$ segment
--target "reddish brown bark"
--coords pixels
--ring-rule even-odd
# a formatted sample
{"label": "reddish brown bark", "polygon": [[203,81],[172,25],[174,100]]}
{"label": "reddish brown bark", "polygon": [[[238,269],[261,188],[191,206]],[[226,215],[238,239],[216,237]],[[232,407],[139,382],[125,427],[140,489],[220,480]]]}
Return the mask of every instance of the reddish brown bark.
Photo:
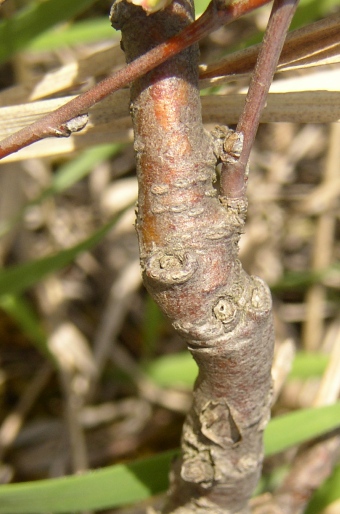
{"label": "reddish brown bark", "polygon": [[131,82],[178,52],[196,42],[220,26],[231,21],[255,8],[267,3],[271,0],[232,0],[226,3],[212,1],[201,17],[193,23],[186,26],[186,30],[182,34],[174,33],[172,38],[168,41],[162,40],[162,44],[153,47],[149,52],[142,54],[125,68],[120,70],[112,76],[105,79],[89,90],[73,99],[53,112],[45,116],[34,123],[9,136],[0,142],[0,159],[44,138],[51,137],[66,137],[84,127],[87,121],[86,112],[94,105],[110,94],[127,85]]}
{"label": "reddish brown bark", "polygon": [[263,42],[260,48],[256,64],[251,80],[244,108],[237,125],[236,129],[236,133],[242,136],[243,146],[238,159],[228,159],[222,164],[221,179],[221,191],[224,196],[236,199],[245,197],[247,184],[246,169],[252,147],[254,142],[258,127],[261,114],[266,102],[267,96],[281,52],[284,42],[284,37],[287,32],[299,0],[274,0],[273,8]]}
{"label": "reddish brown bark", "polygon": [[[331,53],[331,48],[334,53],[339,53],[339,48],[340,12],[335,12],[325,18],[293,31],[288,34],[279,60],[279,65],[296,62],[317,54],[321,54],[325,51]],[[246,74],[252,71],[256,62],[261,44],[257,44],[230,54],[224,59],[215,63],[201,66],[200,73],[200,79],[205,79],[221,77],[228,75]]]}
{"label": "reddish brown bark", "polygon": [[[136,81],[131,88],[131,109],[135,133],[135,145],[139,186],[137,225],[144,282],[148,290],[171,320],[175,329],[183,336],[199,367],[199,375],[195,384],[194,401],[183,430],[181,459],[174,466],[168,501],[163,512],[186,513],[248,513],[248,501],[259,477],[262,459],[262,433],[269,417],[273,339],[270,293],[262,280],[245,274],[238,259],[238,240],[243,229],[246,206],[246,200],[219,199],[215,186],[215,167],[221,153],[227,129],[220,129],[213,135],[207,134],[202,126],[198,85],[198,48],[193,46]],[[166,10],[147,17],[142,9],[121,1],[112,10],[113,25],[122,30],[123,44],[129,62],[192,21],[192,7],[187,0],[176,0]]]}

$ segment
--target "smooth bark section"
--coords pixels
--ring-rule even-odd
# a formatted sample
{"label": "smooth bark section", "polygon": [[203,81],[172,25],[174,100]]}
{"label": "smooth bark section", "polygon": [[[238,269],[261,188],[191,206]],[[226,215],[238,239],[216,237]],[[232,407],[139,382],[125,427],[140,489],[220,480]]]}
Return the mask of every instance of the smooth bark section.
{"label": "smooth bark section", "polygon": [[[273,334],[270,293],[262,280],[245,274],[238,259],[238,240],[243,229],[247,202],[220,201],[215,183],[215,169],[230,133],[226,127],[220,127],[211,135],[205,132],[202,124],[198,82],[198,49],[194,45],[134,82],[131,88],[131,111],[134,129],[139,187],[137,227],[144,282],[150,293],[170,319],[174,327],[184,338],[199,367],[199,373],[195,386],[193,404],[184,426],[182,441],[182,455],[172,470],[170,491],[163,512],[180,514],[201,513],[220,514],[233,513],[244,514],[248,512],[248,501],[259,478],[262,460],[262,433],[269,417],[271,392],[271,366],[273,346]],[[176,0],[163,11],[147,16],[142,9],[123,1],[114,5],[111,15],[114,26],[122,30],[123,43],[128,63],[191,22],[193,15],[189,0]]]}

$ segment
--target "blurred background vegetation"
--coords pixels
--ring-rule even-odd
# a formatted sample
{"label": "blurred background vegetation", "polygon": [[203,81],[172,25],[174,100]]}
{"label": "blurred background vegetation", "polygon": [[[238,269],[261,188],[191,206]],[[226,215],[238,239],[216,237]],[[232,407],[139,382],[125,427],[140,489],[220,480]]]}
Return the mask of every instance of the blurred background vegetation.
{"label": "blurred background vegetation", "polygon": [[[0,456],[0,513],[89,512],[121,512],[122,507],[166,490],[168,462],[179,446],[181,428],[190,400],[196,368],[183,343],[142,287],[134,222],[137,188],[127,90],[123,90],[93,109],[86,130],[68,139],[44,140],[0,162]],[[299,113],[296,120],[261,125],[252,155],[249,188],[249,214],[240,254],[246,270],[267,280],[273,292],[276,333],[274,416],[266,434],[266,456],[263,478],[257,492],[274,491],[290,469],[301,443],[332,431],[339,436],[340,317],[340,252],[339,195],[340,129],[338,123],[299,123]],[[117,34],[108,21],[111,0],[9,0],[0,3],[0,133],[1,139],[95,84],[125,64]],[[269,6],[217,31],[201,42],[201,63],[211,63],[261,40],[270,10]],[[279,73],[274,83],[277,91],[331,90],[337,94],[339,110],[339,63]],[[334,514],[340,511],[340,465],[316,492],[308,508],[308,514]],[[338,0],[301,0],[292,28],[339,13]],[[218,86],[211,84],[201,91],[205,101],[203,115],[215,97],[239,93],[249,82],[248,76]],[[199,15],[207,3],[200,0],[195,5]],[[207,128],[220,121],[210,116]],[[104,469],[87,475],[86,470],[98,468]],[[45,481],[68,475],[74,478]],[[236,123],[226,116],[225,123]],[[129,512],[140,512],[135,506]]]}

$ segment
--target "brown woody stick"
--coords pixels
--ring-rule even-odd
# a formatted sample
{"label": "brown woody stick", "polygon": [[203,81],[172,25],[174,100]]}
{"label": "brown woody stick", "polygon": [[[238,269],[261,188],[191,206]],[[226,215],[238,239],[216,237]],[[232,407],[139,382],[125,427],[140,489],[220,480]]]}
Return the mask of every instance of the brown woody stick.
{"label": "brown woody stick", "polygon": [[[139,188],[137,223],[143,279],[148,290],[185,340],[199,367],[199,375],[195,385],[193,405],[184,426],[181,458],[174,467],[168,501],[164,508],[163,513],[194,514],[248,513],[248,502],[260,474],[262,458],[262,432],[269,417],[273,334],[270,293],[262,280],[245,274],[238,260],[238,240],[243,229],[246,201],[239,201],[236,205],[227,198],[220,202],[213,184],[216,164],[221,157],[226,129],[221,129],[211,136],[204,131],[201,118],[197,68],[198,60],[197,48],[193,46],[134,82],[131,88],[131,110],[134,128]],[[189,0],[176,0],[162,12],[147,17],[141,9],[122,0],[113,6],[112,23],[121,29],[127,61],[133,61],[190,22],[192,13]]]}
{"label": "brown woody stick", "polygon": [[253,73],[244,108],[236,128],[236,133],[242,135],[243,146],[239,159],[228,159],[222,164],[221,179],[221,196],[231,199],[243,199],[246,193],[247,175],[247,166],[251,149],[253,145],[259,124],[260,118],[277,65],[284,42],[284,39],[297,6],[299,0],[275,0],[262,45],[259,51],[257,62]]}
{"label": "brown woody stick", "polygon": [[[303,64],[303,60],[315,59],[317,64],[318,57],[323,55],[330,56],[334,51],[334,55],[339,54],[340,42],[339,43],[340,20],[340,12],[334,13],[325,18],[293,31],[288,34],[281,53],[278,63],[278,67],[285,69],[289,64],[296,65]],[[216,63],[200,66],[200,80],[222,78],[228,76],[247,74],[253,71],[261,47],[261,43],[239,51],[234,52],[230,54],[224,59]]]}
{"label": "brown woody stick", "polygon": [[[220,26],[230,22],[260,6],[269,2],[271,0],[226,0],[226,3],[217,0],[210,3],[207,9],[200,18],[191,24],[180,34],[176,34],[169,40],[153,48],[145,54],[140,56],[124,68],[53,112],[47,115],[33,124],[8,137],[0,142],[0,159],[46,137],[66,137],[85,126],[86,122],[84,115],[90,108],[110,94],[125,86],[163,62],[199,40]],[[82,113],[83,117],[77,118]],[[71,121],[76,118],[75,122]]]}

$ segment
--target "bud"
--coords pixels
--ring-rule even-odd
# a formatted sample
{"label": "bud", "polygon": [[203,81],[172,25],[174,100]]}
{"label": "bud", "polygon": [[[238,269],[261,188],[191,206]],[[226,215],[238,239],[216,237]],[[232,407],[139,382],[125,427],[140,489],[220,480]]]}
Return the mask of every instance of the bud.
{"label": "bud", "polygon": [[147,13],[147,14],[151,14],[163,9],[169,5],[171,4],[172,0],[127,0],[130,2],[134,4],[135,5],[141,6]]}

